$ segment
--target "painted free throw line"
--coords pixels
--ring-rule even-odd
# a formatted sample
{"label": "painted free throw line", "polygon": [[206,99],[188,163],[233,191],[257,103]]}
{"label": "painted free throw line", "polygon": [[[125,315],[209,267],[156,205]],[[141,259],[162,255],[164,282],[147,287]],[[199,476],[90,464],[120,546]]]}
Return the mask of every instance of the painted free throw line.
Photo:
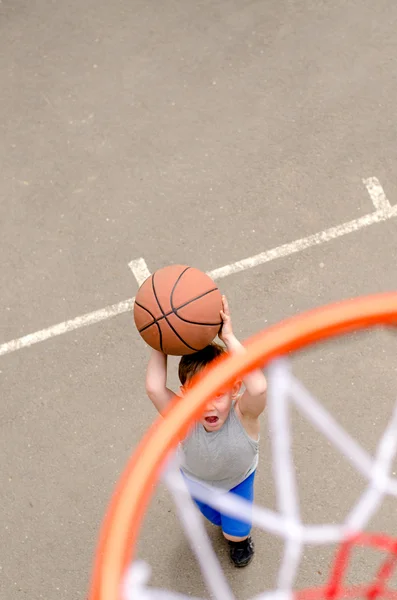
{"label": "painted free throw line", "polygon": [[[397,217],[397,205],[392,206],[388,200],[377,178],[372,177],[363,180],[375,208],[374,212],[348,222],[330,228],[315,234],[294,241],[256,255],[210,271],[208,275],[216,280],[221,279],[233,274],[253,268],[279,258],[284,257],[300,252],[313,246],[317,246],[375,224]],[[0,345],[0,356],[25,348],[71,331],[97,323],[127,312],[132,311],[135,298],[126,300],[66,321],[50,327],[7,342]],[[129,265],[139,285],[151,274],[143,258],[130,261]]]}

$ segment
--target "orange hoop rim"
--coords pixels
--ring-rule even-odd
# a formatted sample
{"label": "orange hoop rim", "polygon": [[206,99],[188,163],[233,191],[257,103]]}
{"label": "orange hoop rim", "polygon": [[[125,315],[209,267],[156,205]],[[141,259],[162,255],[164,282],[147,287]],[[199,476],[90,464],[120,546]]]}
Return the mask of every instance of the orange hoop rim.
{"label": "orange hoop rim", "polygon": [[146,509],[154,493],[155,486],[161,474],[162,467],[170,451],[176,447],[179,441],[187,432],[192,423],[198,418],[209,399],[224,387],[230,385],[236,377],[241,377],[256,368],[263,368],[273,359],[340,335],[381,325],[397,325],[397,291],[350,299],[327,305],[284,320],[256,334],[244,343],[246,351],[243,355],[229,355],[219,360],[217,364],[195,383],[182,402],[175,398],[164,415],[158,418],[148,431],[129,461],[120,479],[112,498],[102,528],[96,554],[88,600],[119,600],[121,591],[120,584],[128,566],[132,560],[135,547]]}

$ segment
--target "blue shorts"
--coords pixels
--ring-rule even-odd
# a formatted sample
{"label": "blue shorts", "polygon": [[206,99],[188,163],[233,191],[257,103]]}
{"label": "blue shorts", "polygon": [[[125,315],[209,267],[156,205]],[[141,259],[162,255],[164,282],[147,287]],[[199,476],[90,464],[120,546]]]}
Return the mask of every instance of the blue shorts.
{"label": "blue shorts", "polygon": [[[242,520],[238,520],[232,517],[225,515],[208,505],[194,498],[192,498],[205,518],[216,526],[220,526],[223,532],[231,536],[240,537],[248,536],[252,527],[252,521]],[[255,471],[242,482],[230,490],[229,492],[243,498],[253,504],[254,494],[254,485]]]}

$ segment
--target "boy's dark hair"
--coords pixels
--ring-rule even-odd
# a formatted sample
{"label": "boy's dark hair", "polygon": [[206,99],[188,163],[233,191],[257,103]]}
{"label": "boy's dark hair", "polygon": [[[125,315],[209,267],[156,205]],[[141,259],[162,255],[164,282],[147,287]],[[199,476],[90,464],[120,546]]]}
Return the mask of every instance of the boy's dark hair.
{"label": "boy's dark hair", "polygon": [[178,373],[181,384],[183,385],[212,362],[227,352],[224,347],[214,342],[212,343],[196,353],[182,356],[179,365]]}

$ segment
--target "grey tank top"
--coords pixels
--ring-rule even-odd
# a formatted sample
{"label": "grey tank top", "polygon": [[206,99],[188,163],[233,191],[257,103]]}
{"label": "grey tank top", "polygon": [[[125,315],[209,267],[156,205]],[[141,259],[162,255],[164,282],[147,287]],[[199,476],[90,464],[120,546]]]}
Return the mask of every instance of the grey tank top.
{"label": "grey tank top", "polygon": [[245,430],[235,411],[234,402],[223,426],[218,431],[208,432],[201,423],[196,423],[190,433],[180,444],[181,467],[184,474],[190,479],[228,491],[246,479],[256,469],[258,462],[259,442],[251,438]]}

